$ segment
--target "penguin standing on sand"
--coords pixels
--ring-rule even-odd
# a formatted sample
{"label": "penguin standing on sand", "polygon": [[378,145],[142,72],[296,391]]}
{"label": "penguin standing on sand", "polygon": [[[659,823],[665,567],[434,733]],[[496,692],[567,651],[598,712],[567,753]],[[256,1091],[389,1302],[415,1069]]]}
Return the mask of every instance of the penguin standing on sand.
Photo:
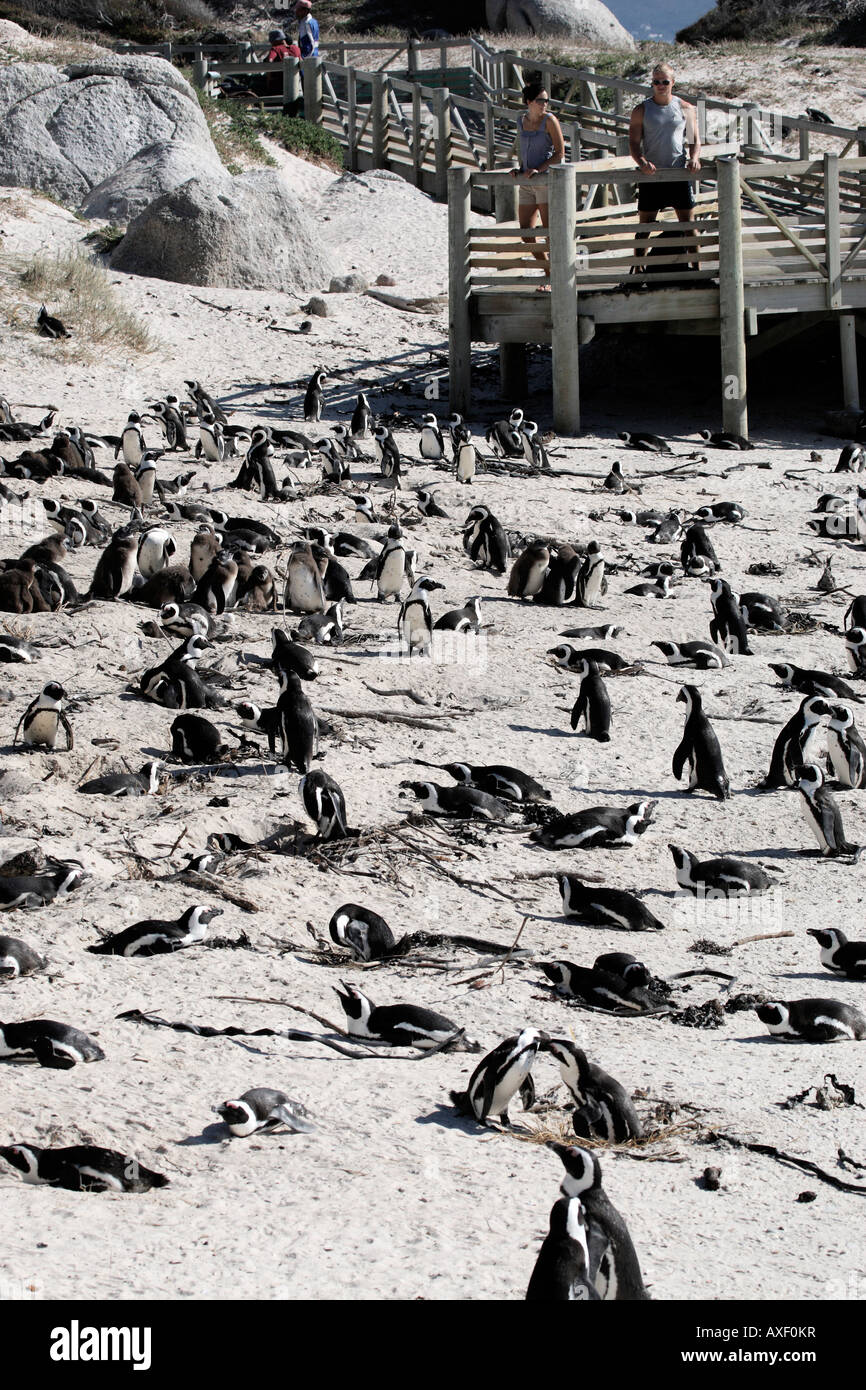
{"label": "penguin standing on sand", "polygon": [[503,1124],[509,1125],[508,1106],[515,1095],[520,1092],[526,1110],[533,1102],[535,1094],[530,1072],[544,1034],[527,1027],[518,1036],[508,1038],[482,1059],[472,1074],[465,1092],[450,1092],[451,1099],[460,1114],[472,1114],[481,1125],[486,1125],[489,1119],[498,1117]]}
{"label": "penguin standing on sand", "polygon": [[559,1156],[567,1173],[560,1190],[566,1198],[579,1198],[586,1218],[588,1246],[590,1257],[590,1279],[599,1295],[603,1300],[642,1301],[648,1298],[636,1253],[624,1220],[610,1201],[602,1186],[601,1166],[596,1156],[588,1151],[554,1142],[548,1142],[547,1147]]}
{"label": "penguin standing on sand", "polygon": [[510,546],[506,532],[499,521],[487,506],[477,506],[470,511],[463,525],[463,547],[474,565],[481,568],[487,568],[498,574],[504,573],[510,558]]}
{"label": "penguin standing on sand", "polygon": [[277,731],[282,742],[282,760],[289,766],[294,766],[299,773],[306,774],[310,771],[312,760],[318,751],[319,730],[317,717],[296,673],[292,670],[281,668],[279,673],[280,681],[280,693],[276,708]]}
{"label": "penguin standing on sand", "polygon": [[419,447],[420,454],[423,459],[433,461],[439,461],[445,458],[445,448],[442,434],[434,414],[429,413],[422,416],[422,426]]}
{"label": "penguin standing on sand", "polygon": [[711,600],[713,611],[713,617],[710,622],[710,636],[713,641],[718,642],[729,654],[754,655],[749,647],[745,621],[739,607],[739,596],[734,593],[727,581],[715,577],[711,582]]}
{"label": "penguin standing on sand", "polygon": [[309,542],[296,542],[292,548],[287,567],[284,595],[284,608],[294,613],[323,613],[327,607],[321,573],[313,554]]}
{"label": "penguin standing on sand", "polygon": [[856,727],[853,712],[849,706],[842,704],[831,704],[829,708],[829,716],[827,728],[827,742],[829,758],[837,779],[842,786],[861,789],[866,787],[866,745]]}
{"label": "penguin standing on sand", "polygon": [[213,1107],[213,1113],[219,1114],[235,1137],[247,1137],[253,1133],[268,1132],[283,1127],[294,1133],[312,1132],[315,1127],[308,1121],[306,1108],[298,1102],[289,1098],[285,1093],[268,1088],[253,1088],[236,1099],[224,1101],[221,1105]]}
{"label": "penguin standing on sand", "polygon": [[541,590],[550,559],[550,549],[540,541],[526,546],[512,566],[508,581],[507,592],[510,596],[523,599],[532,597]]}
{"label": "penguin standing on sand", "polygon": [[401,606],[397,626],[401,643],[408,649],[409,656],[417,655],[429,655],[432,636],[432,618],[428,596],[430,592],[443,589],[445,586],[427,577],[422,577],[416,582],[407,598]]}
{"label": "penguin standing on sand", "polygon": [[575,1133],[580,1138],[599,1139],[612,1143],[622,1143],[632,1138],[643,1138],[643,1130],[631,1099],[622,1085],[588,1060],[586,1053],[576,1046],[571,1039],[552,1037],[542,1043],[541,1050],[550,1053],[560,1064],[561,1076],[576,1106],[573,1117]]}
{"label": "penguin standing on sand", "polygon": [[374,450],[382,478],[386,480],[386,484],[400,490],[401,459],[398,447],[390,430],[382,424],[373,429]]}
{"label": "penguin standing on sand", "polygon": [[369,436],[372,419],[372,413],[367,396],[363,393],[358,393],[357,402],[351,418],[350,427],[350,432],[353,439],[364,439]]}
{"label": "penguin standing on sand", "polygon": [[115,458],[122,450],[124,462],[132,469],[136,468],[140,463],[147,446],[143,435],[141,415],[134,411],[129,414],[127,422],[122,431],[119,443],[115,450]]}
{"label": "penguin standing on sand", "polygon": [[347,838],[356,833],[347,829],[347,820],[344,794],[336,781],[322,770],[315,770],[302,778],[299,787],[307,814],[317,824],[319,840],[328,841]]}
{"label": "penguin standing on sand", "polygon": [[326,373],[322,368],[314,372],[307,387],[304,402],[304,418],[306,422],[320,422],[324,403],[323,387],[328,384],[328,378]]}
{"label": "penguin standing on sand", "polygon": [[588,737],[601,742],[610,742],[611,707],[607,688],[595,663],[584,659],[575,670],[582,677],[578,695],[571,714],[571,728],[576,731],[582,717],[585,721],[585,731]]}
{"label": "penguin standing on sand", "polygon": [[694,523],[687,530],[682,541],[680,551],[681,564],[685,575],[699,577],[706,573],[715,573],[721,568],[713,545],[703,526],[699,523]]}
{"label": "penguin standing on sand", "polygon": [[477,452],[470,431],[466,426],[461,424],[452,434],[457,483],[468,484],[473,481],[477,466]]}
{"label": "penguin standing on sand", "polygon": [[575,599],[575,605],[592,608],[601,606],[601,600],[607,592],[607,582],[605,578],[605,563],[598,542],[594,540],[587,545],[583,561],[577,576]]}
{"label": "penguin standing on sand", "polygon": [[589,1278],[590,1261],[586,1218],[580,1199],[576,1197],[560,1197],[551,1209],[549,1221],[549,1231],[541,1246],[525,1296],[525,1301],[599,1301],[599,1295]]}
{"label": "penguin standing on sand", "polygon": [[14,748],[20,730],[23,743],[30,748],[43,747],[54,749],[60,728],[65,732],[67,752],[74,747],[73,731],[68,718],[62,708],[62,702],[66,697],[66,692],[57,681],[46,684],[38,696],[30,703],[18,722],[13,739]]}
{"label": "penguin standing on sand", "polygon": [[862,676],[866,670],[866,626],[856,626],[845,630],[844,637],[846,656],[850,670],[858,676]]}
{"label": "penguin standing on sand", "polygon": [[852,855],[855,861],[860,857],[861,847],[846,840],[840,808],[836,800],[826,788],[824,774],[815,764],[808,764],[801,769],[796,784],[803,797],[802,808],[804,816],[816,840],[822,857],[831,858]]}
{"label": "penguin standing on sand", "polygon": [[688,791],[704,790],[723,800],[730,798],[730,785],[723,763],[720,745],[708,718],[703,712],[701,695],[697,687],[690,685],[683,685],[676,699],[686,704],[686,716],[683,737],[674,753],[672,763],[673,775],[678,781],[687,762],[690,772]]}
{"label": "penguin standing on sand", "polygon": [[169,565],[173,556],[177,553],[177,545],[172,535],[164,527],[153,527],[143,533],[138,543],[137,560],[139,570],[146,581]]}
{"label": "penguin standing on sand", "polygon": [[375,581],[377,586],[377,596],[379,601],[392,602],[399,598],[406,575],[408,564],[408,554],[400,525],[395,523],[389,528],[388,535],[374,566]]}
{"label": "penguin standing on sand", "polygon": [[798,709],[781,730],[775,741],[768,773],[762,785],[765,789],[796,785],[802,766],[811,762],[817,733],[822,719],[830,713],[831,707],[821,695],[810,695],[803,699]]}

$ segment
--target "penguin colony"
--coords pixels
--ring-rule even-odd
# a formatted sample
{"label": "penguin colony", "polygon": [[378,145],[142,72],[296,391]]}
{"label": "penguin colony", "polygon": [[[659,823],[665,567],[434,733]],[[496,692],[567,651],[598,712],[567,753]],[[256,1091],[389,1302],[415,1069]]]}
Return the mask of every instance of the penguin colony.
{"label": "penguin colony", "polygon": [[[385,821],[422,815],[446,844],[470,828],[497,878],[498,837],[507,832],[509,882],[548,864],[527,970],[510,988],[514,1032],[497,1038],[463,992],[450,997],[419,973],[394,982],[403,926],[418,926],[418,901],[398,924],[396,905],[369,871],[345,892],[330,875],[311,894],[343,968],[378,963],[378,971],[330,983],[322,963],[321,1009],[335,994],[344,1036],[362,1046],[432,1052],[450,1082],[427,1098],[454,1108],[467,1132],[522,1123],[508,1112],[559,1080],[574,1141],[549,1144],[565,1172],[536,1261],[514,1277],[531,1300],[647,1299],[654,1261],[605,1192],[602,1145],[643,1141],[648,1128],[631,1095],[648,1077],[607,1073],[605,1026],[660,1028],[650,969],[619,946],[623,931],[650,933],[678,963],[685,947],[664,892],[708,905],[702,923],[712,923],[713,900],[759,898],[777,887],[742,810],[744,794],[761,788],[774,801],[778,845],[813,856],[817,900],[858,863],[863,824],[856,793],[866,787],[866,747],[856,726],[866,670],[866,596],[856,598],[820,651],[827,669],[792,664],[804,651],[787,628],[792,597],[750,590],[743,558],[733,563],[725,534],[748,515],[732,497],[701,501],[695,484],[642,483],[658,510],[596,510],[597,498],[640,487],[639,457],[676,453],[667,440],[645,431],[620,432],[622,458],[600,464],[597,485],[578,491],[558,537],[534,532],[531,503],[510,504],[493,485],[498,463],[522,465],[535,489],[563,457],[519,407],[491,426],[419,411],[413,436],[404,420],[377,414],[374,390],[329,400],[335,377],[317,367],[291,417],[268,426],[230,411],[198,380],[138,405],[112,434],[50,417],[3,439],[7,499],[39,497],[47,533],[0,562],[0,610],[28,617],[27,635],[0,635],[0,661],[18,667],[8,713],[9,765],[25,777],[58,776],[96,836],[45,827],[34,863],[2,864],[0,906],[23,924],[0,938],[0,1057],[12,1068],[91,1069],[85,1129],[109,1124],[100,1109],[98,1063],[137,1043],[111,1016],[77,1016],[69,994],[44,1018],[53,983],[52,946],[84,971],[116,972],[118,1005],[134,988],[147,1006],[159,1002],[152,980],[179,982],[190,1019],[210,1009],[193,967],[220,912],[206,889],[172,890],[171,908],[135,880],[139,909],[113,931],[86,905],[106,872],[96,850],[105,825],[130,813],[147,827],[170,802],[182,807],[171,861],[233,883],[252,830],[222,811],[241,775],[259,779],[261,817],[284,822],[289,804],[303,826],[299,900],[284,906],[286,930],[307,918],[302,889],[323,876],[314,856],[359,841]],[[797,956],[780,958],[779,978],[765,978],[751,1029],[778,1041],[855,1042],[866,1038],[859,988],[866,976],[866,947],[829,920],[809,932],[809,962],[828,979],[820,997],[792,998],[785,977]],[[170,1178],[132,1156],[140,1137],[114,1126],[116,1148],[78,1142],[48,1144],[7,1105],[2,1160],[26,1181],[82,1192],[161,1193]],[[244,1062],[247,1084],[229,1097],[221,1084],[197,1111],[200,1130],[216,1115],[222,1140],[293,1134],[312,1145],[330,1128],[327,1094],[312,1094],[296,1058],[287,1072],[276,1051]],[[441,709],[456,637],[461,640],[460,700],[477,711],[445,733],[353,722],[338,713],[349,663],[363,654],[399,656],[400,680],[371,679],[373,715],[394,711],[377,685],[412,685],[422,698],[407,714]],[[508,611],[530,612],[535,674],[500,761],[482,762],[484,668],[472,673],[473,650],[514,648]],[[760,668],[765,705],[778,729],[719,721],[742,710],[749,668]],[[851,511],[855,536],[866,543],[866,494],[858,490],[816,504],[818,520]],[[87,654],[108,608],[125,641],[122,660]],[[62,612],[81,643],[76,664],[57,655],[54,625]],[[646,764],[624,762],[617,737],[638,727]],[[690,1101],[721,1102],[698,1072],[683,1085]],[[100,752],[122,698],[126,743]],[[743,451],[748,442],[703,430],[703,447]],[[431,878],[445,915],[457,927],[463,909]],[[543,738],[558,733],[563,765],[550,774]],[[812,519],[808,543],[832,546],[838,533]],[[635,618],[652,608],[653,641],[635,641]],[[572,1035],[573,1006],[592,1010],[579,1046]],[[92,658],[101,662],[98,696],[81,676]],[[650,864],[663,893],[646,901]],[[183,1184],[183,1162],[171,1161],[173,1187]],[[274,960],[261,941],[262,982]],[[167,1035],[147,1034],[158,1059]],[[629,534],[635,524],[646,530],[643,550]],[[136,861],[117,855],[118,876]],[[267,885],[270,865],[249,881]]]}

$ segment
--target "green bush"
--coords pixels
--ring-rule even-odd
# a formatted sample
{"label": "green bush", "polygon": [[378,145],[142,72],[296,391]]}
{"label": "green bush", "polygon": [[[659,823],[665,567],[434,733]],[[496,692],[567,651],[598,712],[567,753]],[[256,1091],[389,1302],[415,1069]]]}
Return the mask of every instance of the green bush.
{"label": "green bush", "polygon": [[290,117],[277,114],[257,114],[250,117],[256,129],[292,153],[304,158],[322,162],[337,170],[343,169],[343,154],[342,147],[334,136],[316,124],[307,121],[299,117]]}

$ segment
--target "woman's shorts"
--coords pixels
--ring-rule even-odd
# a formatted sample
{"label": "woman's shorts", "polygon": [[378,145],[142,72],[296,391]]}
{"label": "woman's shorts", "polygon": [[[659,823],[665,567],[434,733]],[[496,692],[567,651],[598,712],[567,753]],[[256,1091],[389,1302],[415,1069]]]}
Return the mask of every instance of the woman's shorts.
{"label": "woman's shorts", "polygon": [[519,206],[526,207],[534,207],[540,204],[545,205],[549,203],[548,182],[547,175],[536,175],[530,184],[521,184],[519,188]]}
{"label": "woman's shorts", "polygon": [[638,211],[659,211],[668,207],[678,210],[695,207],[695,198],[693,185],[689,182],[659,182],[638,183]]}

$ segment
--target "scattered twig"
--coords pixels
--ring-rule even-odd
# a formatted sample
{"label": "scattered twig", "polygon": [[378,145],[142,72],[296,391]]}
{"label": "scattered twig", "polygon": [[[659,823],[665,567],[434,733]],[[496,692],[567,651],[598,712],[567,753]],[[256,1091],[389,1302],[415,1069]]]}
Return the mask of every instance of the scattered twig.
{"label": "scattered twig", "polygon": [[185,869],[176,874],[171,876],[174,880],[186,883],[194,887],[205,889],[220,896],[245,911],[252,912],[257,912],[261,909],[253,899],[224,883],[216,876],[205,871],[190,869]]}
{"label": "scattered twig", "polygon": [[793,1156],[772,1145],[745,1141],[723,1132],[709,1131],[704,1137],[704,1143],[725,1142],[738,1149],[744,1149],[757,1154],[774,1158],[782,1164],[806,1172],[840,1191],[866,1196],[866,1186],[846,1182],[827,1172],[811,1161]]}

